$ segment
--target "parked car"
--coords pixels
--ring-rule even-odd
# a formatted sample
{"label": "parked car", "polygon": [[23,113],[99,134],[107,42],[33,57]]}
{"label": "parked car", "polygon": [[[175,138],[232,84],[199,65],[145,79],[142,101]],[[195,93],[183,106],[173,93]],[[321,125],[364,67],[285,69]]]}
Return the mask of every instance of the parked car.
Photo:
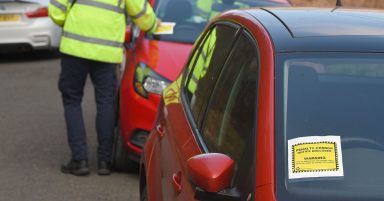
{"label": "parked car", "polygon": [[149,132],[153,127],[160,99],[160,94],[165,87],[178,76],[188,56],[193,44],[208,22],[212,18],[220,12],[228,9],[255,6],[290,6],[289,0],[237,0],[229,5],[223,3],[217,2],[211,5],[207,13],[200,4],[209,2],[204,0],[157,0],[154,6],[155,11],[158,17],[164,22],[172,22],[176,23],[172,34],[168,35],[145,35],[134,26],[128,29],[127,38],[126,62],[124,70],[122,72],[119,90],[119,101],[118,105],[119,121],[116,133],[113,163],[116,169],[125,170],[129,170],[136,166],[139,161],[141,152]]}
{"label": "parked car", "polygon": [[0,52],[13,52],[39,50],[54,50],[58,48],[60,39],[61,28],[55,25],[48,16],[48,11],[47,9],[48,1],[44,0],[39,1],[37,0],[0,0]]}
{"label": "parked car", "polygon": [[214,20],[199,38],[180,76],[164,90],[156,123],[148,138],[143,151],[140,175],[140,192],[142,201],[202,200],[207,201],[221,200],[272,201],[363,201],[384,200],[384,126],[382,122],[384,118],[384,39],[384,13],[379,10],[355,10],[339,8],[259,8],[226,12]]}

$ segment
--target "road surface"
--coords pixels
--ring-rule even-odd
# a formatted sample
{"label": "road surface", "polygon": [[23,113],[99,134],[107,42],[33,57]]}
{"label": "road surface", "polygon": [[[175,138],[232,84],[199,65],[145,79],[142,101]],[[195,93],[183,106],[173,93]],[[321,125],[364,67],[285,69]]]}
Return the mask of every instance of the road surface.
{"label": "road surface", "polygon": [[96,174],[97,163],[96,156],[95,107],[93,89],[91,82],[87,82],[83,104],[83,112],[86,125],[89,148],[91,176],[85,177],[78,177],[60,173],[60,165],[69,159],[69,150],[67,145],[63,111],[60,94],[57,87],[57,82],[60,70],[60,61],[58,56],[49,55],[46,51],[37,53],[31,53],[0,55],[0,194],[0,200],[5,201],[101,201],[138,201],[139,178],[137,173],[114,173],[110,176],[101,177]]}

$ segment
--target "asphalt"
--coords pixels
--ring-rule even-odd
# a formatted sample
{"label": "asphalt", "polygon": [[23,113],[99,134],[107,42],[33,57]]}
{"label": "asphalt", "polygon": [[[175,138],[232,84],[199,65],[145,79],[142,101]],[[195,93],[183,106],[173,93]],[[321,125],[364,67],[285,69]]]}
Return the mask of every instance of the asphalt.
{"label": "asphalt", "polygon": [[69,150],[67,144],[63,111],[60,94],[57,87],[57,82],[60,70],[60,60],[58,55],[47,52],[39,52],[37,53],[24,53],[0,55],[0,201],[7,201],[96,201],[132,201],[139,200],[139,177],[137,173],[119,173],[115,172],[109,176],[97,176],[96,171],[96,156],[95,107],[93,89],[92,85],[88,80],[83,101],[83,113],[85,120],[89,147],[91,176],[79,177],[60,173],[60,165],[69,159]]}

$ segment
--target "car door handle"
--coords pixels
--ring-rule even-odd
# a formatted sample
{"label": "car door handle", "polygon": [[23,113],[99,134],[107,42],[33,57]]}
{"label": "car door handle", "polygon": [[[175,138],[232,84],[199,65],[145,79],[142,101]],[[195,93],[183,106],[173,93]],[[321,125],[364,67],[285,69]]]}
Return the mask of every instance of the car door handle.
{"label": "car door handle", "polygon": [[165,133],[164,128],[165,127],[161,124],[159,124],[156,126],[156,130],[160,139],[162,139],[163,138]]}
{"label": "car door handle", "polygon": [[172,183],[176,193],[178,194],[182,191],[182,187],[181,180],[182,176],[181,172],[177,172],[179,173],[174,173],[172,177]]}

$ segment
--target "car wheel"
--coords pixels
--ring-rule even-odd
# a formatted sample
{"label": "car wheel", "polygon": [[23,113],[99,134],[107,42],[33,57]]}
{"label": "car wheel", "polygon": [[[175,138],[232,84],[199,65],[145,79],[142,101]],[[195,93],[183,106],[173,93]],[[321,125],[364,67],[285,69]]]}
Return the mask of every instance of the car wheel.
{"label": "car wheel", "polygon": [[113,151],[112,164],[115,170],[132,172],[137,170],[138,168],[138,164],[134,161],[129,158],[129,154],[125,147],[121,133],[120,128],[120,124],[118,121],[115,130],[114,146]]}
{"label": "car wheel", "polygon": [[144,186],[140,196],[140,201],[148,201],[148,199],[147,186]]}

